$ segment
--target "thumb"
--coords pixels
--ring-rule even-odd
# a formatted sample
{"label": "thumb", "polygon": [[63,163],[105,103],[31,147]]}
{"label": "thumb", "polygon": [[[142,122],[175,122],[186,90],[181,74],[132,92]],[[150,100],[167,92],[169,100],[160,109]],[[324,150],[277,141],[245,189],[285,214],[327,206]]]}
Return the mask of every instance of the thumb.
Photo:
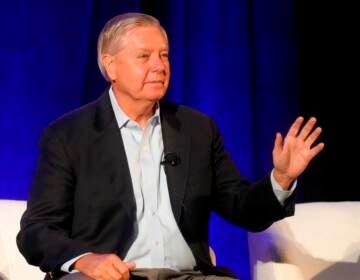
{"label": "thumb", "polygon": [[136,264],[132,262],[125,262],[126,267],[130,270],[134,269],[136,266]]}

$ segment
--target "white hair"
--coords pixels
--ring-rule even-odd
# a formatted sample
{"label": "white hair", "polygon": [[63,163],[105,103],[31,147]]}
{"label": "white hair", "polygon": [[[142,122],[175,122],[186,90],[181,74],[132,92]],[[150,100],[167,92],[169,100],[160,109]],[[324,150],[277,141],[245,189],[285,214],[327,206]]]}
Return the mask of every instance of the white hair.
{"label": "white hair", "polygon": [[105,68],[102,63],[102,55],[105,53],[114,54],[120,50],[123,46],[123,38],[126,33],[130,30],[136,27],[143,26],[155,26],[160,28],[164,35],[167,41],[167,36],[166,32],[157,19],[152,16],[146,14],[138,13],[124,13],[126,14],[121,14],[114,17],[107,22],[100,33],[98,38],[97,49],[97,60],[99,68],[103,76],[107,81],[112,81],[107,74]]}

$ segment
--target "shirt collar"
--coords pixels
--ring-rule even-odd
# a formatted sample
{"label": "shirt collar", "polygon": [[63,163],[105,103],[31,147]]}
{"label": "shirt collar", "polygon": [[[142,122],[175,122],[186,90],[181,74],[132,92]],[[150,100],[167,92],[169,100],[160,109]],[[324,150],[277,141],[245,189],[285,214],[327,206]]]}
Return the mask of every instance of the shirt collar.
{"label": "shirt collar", "polygon": [[[112,108],[114,112],[117,123],[120,129],[121,128],[125,126],[130,122],[133,122],[126,114],[117,103],[114,92],[113,93],[112,87],[110,87],[109,92],[110,99]],[[160,109],[159,102],[157,102],[156,107],[156,108],[154,115],[150,118],[150,122],[153,126],[160,123]]]}

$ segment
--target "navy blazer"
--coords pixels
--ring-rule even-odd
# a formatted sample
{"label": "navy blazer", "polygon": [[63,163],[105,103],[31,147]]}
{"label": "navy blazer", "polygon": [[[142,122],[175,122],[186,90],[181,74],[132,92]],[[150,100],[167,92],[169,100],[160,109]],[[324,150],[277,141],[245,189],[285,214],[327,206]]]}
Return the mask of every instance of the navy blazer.
{"label": "navy blazer", "polygon": [[[97,100],[56,120],[43,131],[40,142],[40,153],[29,196],[27,209],[22,218],[20,231],[17,237],[18,247],[29,263],[40,267],[45,272],[57,272],[63,263],[85,252],[108,253],[115,253],[123,259],[136,236],[136,207],[128,164],[121,135],[111,105],[107,89]],[[160,113],[165,153],[176,153],[181,161],[178,165],[165,164],[165,170],[173,213],[180,230],[193,253],[199,269],[205,274],[232,275],[229,271],[212,266],[209,255],[208,232],[210,212],[214,211],[229,221],[252,231],[263,230],[276,221],[294,213],[294,197],[287,200],[285,206],[281,206],[273,193],[269,175],[259,182],[251,184],[241,176],[224,148],[222,139],[213,121],[203,114],[187,107],[161,102]]]}

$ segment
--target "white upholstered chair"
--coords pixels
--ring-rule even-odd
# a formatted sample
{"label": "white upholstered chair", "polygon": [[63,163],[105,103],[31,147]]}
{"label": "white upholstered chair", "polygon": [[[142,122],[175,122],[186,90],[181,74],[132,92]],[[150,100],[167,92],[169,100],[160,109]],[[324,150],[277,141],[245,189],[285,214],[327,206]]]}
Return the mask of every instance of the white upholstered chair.
{"label": "white upholstered chair", "polygon": [[26,201],[6,200],[0,199],[0,280],[40,280],[44,278],[44,273],[40,271],[37,267],[29,265],[18,250],[16,243],[16,236],[20,227],[20,219],[22,214],[26,208]]}
{"label": "white upholstered chair", "polygon": [[266,231],[258,233],[249,233],[248,238],[253,280],[328,280],[353,280],[360,279],[360,202],[314,202],[298,204],[296,206],[295,216],[287,218],[275,223]]}

